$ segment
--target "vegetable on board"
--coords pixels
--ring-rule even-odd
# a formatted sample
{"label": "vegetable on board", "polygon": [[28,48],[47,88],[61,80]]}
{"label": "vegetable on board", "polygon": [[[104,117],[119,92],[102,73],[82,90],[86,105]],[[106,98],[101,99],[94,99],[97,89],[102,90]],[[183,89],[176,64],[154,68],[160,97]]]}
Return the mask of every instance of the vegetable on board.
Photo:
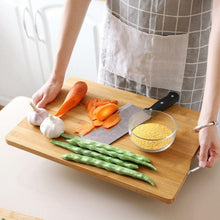
{"label": "vegetable on board", "polygon": [[103,148],[109,151],[114,151],[118,153],[119,154],[124,154],[128,156],[133,157],[139,160],[147,162],[150,162],[150,159],[147,157],[143,155],[138,154],[125,149],[121,148],[111,145],[103,143],[96,141],[90,140],[73,135],[68,134],[64,133],[60,136],[66,139],[70,139],[76,142],[77,146],[78,145],[77,143],[81,142],[88,145],[94,145],[98,147],[99,148]]}
{"label": "vegetable on board", "polygon": [[95,127],[92,123],[88,122],[88,123],[83,124],[75,129],[74,132],[75,133],[79,133],[83,136],[87,134],[92,131]]}
{"label": "vegetable on board", "polygon": [[49,138],[56,138],[58,137],[64,132],[65,128],[63,120],[58,117],[50,115],[50,116],[45,119],[44,120],[41,124],[40,127],[40,131],[41,131],[43,135],[47,136]]}
{"label": "vegetable on board", "polygon": [[113,103],[109,103],[98,107],[94,110],[94,115],[95,113],[96,119],[98,119],[100,121],[104,121],[106,119],[114,113],[119,109],[118,105],[117,105]]}
{"label": "vegetable on board", "polygon": [[119,102],[116,100],[105,99],[101,99],[94,97],[85,102],[85,104],[89,119],[92,121],[84,124],[86,125],[81,125],[74,130],[74,133],[79,134],[83,136],[87,134],[94,129],[90,129],[90,128],[94,127],[93,128],[102,126],[107,129],[112,127],[119,123],[121,119],[118,111],[118,114],[115,114],[119,107],[117,104]]}
{"label": "vegetable on board", "polygon": [[125,154],[121,154],[111,150],[107,150],[103,148],[99,147],[99,144],[95,145],[95,143],[91,144],[86,143],[85,139],[81,141],[77,141],[73,139],[67,139],[67,143],[68,142],[71,144],[76,144],[76,145],[81,147],[84,148],[101,153],[102,154],[117,158],[128,161],[145,166],[155,171],[157,171],[157,170],[153,165],[148,162],[143,161],[131,156],[129,156]]}
{"label": "vegetable on board", "polygon": [[68,143],[75,145],[94,151],[98,152],[102,154],[128,161],[145,166],[155,171],[157,171],[157,168],[153,166],[150,162],[149,158],[146,157],[142,155],[134,153],[130,151],[110,145],[103,143],[91,140],[90,140],[76,136],[70,135],[64,133],[64,134],[60,135],[65,138],[66,138]]}
{"label": "vegetable on board", "polygon": [[117,112],[113,114],[106,119],[103,123],[103,127],[106,128],[110,128],[114,126],[119,123],[121,119],[119,115],[119,112]]}
{"label": "vegetable on board", "polygon": [[103,105],[110,103],[116,104],[117,106],[118,102],[117,100],[103,99],[101,99],[97,101],[96,104],[97,107]]}
{"label": "vegetable on board", "polygon": [[147,182],[153,186],[155,186],[155,184],[151,179],[151,178],[144,174],[140,172],[130,169],[114,164],[98,159],[87,156],[83,156],[78,154],[69,153],[67,154],[62,155],[62,158],[66,160],[69,160],[86,164],[95,166],[101,168],[123,175],[125,175],[142,180]]}
{"label": "vegetable on board", "polygon": [[55,115],[55,116],[59,117],[65,114],[70,110],[78,105],[84,97],[86,95],[88,87],[86,83],[82,81],[77,81],[69,91],[63,103],[58,110]]}
{"label": "vegetable on board", "polygon": [[30,104],[31,108],[32,106],[33,111],[29,112],[27,116],[28,123],[36,126],[40,126],[44,119],[48,117],[49,115],[48,111],[46,109],[42,108],[37,108],[31,101]]}
{"label": "vegetable on board", "polygon": [[97,152],[88,150],[84,148],[79,147],[63,141],[60,141],[52,139],[51,140],[50,142],[55,145],[71,151],[76,153],[79,154],[92,157],[98,159],[103,160],[107,162],[113,163],[121,166],[126,167],[130,169],[137,169],[139,168],[137,164],[132,163],[108,156],[101,154]]}
{"label": "vegetable on board", "polygon": [[103,121],[100,121],[96,119],[97,120],[93,120],[92,123],[95,127],[99,127],[103,125]]}
{"label": "vegetable on board", "polygon": [[[93,121],[94,120],[98,119],[99,121],[103,121],[104,119],[99,117],[101,117],[105,116],[102,114],[105,113],[105,114],[109,113],[110,114],[105,117],[109,116],[119,108],[117,105],[117,100],[103,99],[96,98],[92,98],[88,100],[85,103],[89,118]],[[97,113],[99,109],[100,111],[104,106],[106,107],[107,107],[105,111],[101,114],[101,111],[100,112],[97,117]],[[109,104],[114,104],[109,106],[108,106]],[[113,108],[115,109],[112,109]]]}
{"label": "vegetable on board", "polygon": [[96,103],[98,102],[98,98],[93,98],[91,99],[86,101],[86,103],[85,103],[88,114],[89,117],[92,121],[96,119],[96,117],[94,113],[92,112],[94,111],[96,107]]}

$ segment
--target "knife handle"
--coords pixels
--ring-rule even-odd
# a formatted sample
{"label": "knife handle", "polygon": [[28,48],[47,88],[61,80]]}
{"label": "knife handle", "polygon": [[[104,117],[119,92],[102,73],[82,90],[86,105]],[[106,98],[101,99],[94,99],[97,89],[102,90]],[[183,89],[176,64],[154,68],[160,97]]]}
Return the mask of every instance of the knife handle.
{"label": "knife handle", "polygon": [[177,102],[179,99],[179,95],[175,92],[169,92],[168,95],[162,98],[155,103],[150,107],[148,108],[144,108],[144,110],[155,110],[162,111],[166,109]]}

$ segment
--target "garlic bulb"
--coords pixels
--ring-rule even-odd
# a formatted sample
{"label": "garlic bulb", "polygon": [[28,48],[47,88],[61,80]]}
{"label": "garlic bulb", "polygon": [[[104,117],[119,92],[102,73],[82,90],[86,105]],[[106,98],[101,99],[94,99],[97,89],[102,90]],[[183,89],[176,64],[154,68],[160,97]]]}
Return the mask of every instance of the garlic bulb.
{"label": "garlic bulb", "polygon": [[47,136],[49,138],[55,138],[59,137],[63,132],[64,134],[64,129],[65,129],[63,120],[58,117],[50,115],[50,116],[45,119],[44,120],[40,126],[40,131],[41,131],[43,135]]}
{"label": "garlic bulb", "polygon": [[30,104],[33,110],[33,111],[28,113],[27,118],[27,119],[30,125],[31,124],[36,126],[40,126],[44,119],[48,117],[49,115],[46,109],[42,108],[38,108],[31,102]]}

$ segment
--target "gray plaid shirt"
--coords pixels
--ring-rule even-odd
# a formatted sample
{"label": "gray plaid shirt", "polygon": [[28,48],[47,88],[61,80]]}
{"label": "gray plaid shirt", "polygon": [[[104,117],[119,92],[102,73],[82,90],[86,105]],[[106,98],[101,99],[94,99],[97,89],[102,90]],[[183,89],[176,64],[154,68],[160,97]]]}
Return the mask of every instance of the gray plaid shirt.
{"label": "gray plaid shirt", "polygon": [[[204,90],[206,71],[209,34],[211,29],[211,16],[212,0],[107,0],[107,6],[111,13],[121,21],[126,24],[143,32],[164,36],[169,35],[174,35],[188,33],[189,35],[187,52],[182,89],[179,93],[180,97],[179,105],[181,106],[199,111],[201,108],[202,99]],[[149,87],[127,79],[105,70],[102,74],[102,78],[101,83],[114,87],[158,99],[167,94],[170,90],[158,88]]]}

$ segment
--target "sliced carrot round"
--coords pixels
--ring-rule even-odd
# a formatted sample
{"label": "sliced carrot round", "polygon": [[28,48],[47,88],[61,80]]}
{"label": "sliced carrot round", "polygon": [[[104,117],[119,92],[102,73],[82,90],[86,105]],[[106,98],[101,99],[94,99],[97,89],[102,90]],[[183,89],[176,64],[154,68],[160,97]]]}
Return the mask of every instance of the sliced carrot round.
{"label": "sliced carrot round", "polygon": [[99,121],[103,121],[109,117],[111,115],[118,110],[119,107],[115,104],[113,103],[110,103],[106,104],[102,106],[97,107],[94,111],[94,113],[96,116],[96,117]]}
{"label": "sliced carrot round", "polygon": [[103,122],[103,127],[106,128],[110,128],[114,126],[119,123],[121,119],[119,115],[119,112],[117,112],[113,114],[109,117]]}
{"label": "sliced carrot round", "polygon": [[74,130],[74,133],[78,133],[82,135],[83,136],[87,134],[92,131],[95,127],[93,124],[88,122],[88,123],[83,124],[79,126],[79,127]]}

